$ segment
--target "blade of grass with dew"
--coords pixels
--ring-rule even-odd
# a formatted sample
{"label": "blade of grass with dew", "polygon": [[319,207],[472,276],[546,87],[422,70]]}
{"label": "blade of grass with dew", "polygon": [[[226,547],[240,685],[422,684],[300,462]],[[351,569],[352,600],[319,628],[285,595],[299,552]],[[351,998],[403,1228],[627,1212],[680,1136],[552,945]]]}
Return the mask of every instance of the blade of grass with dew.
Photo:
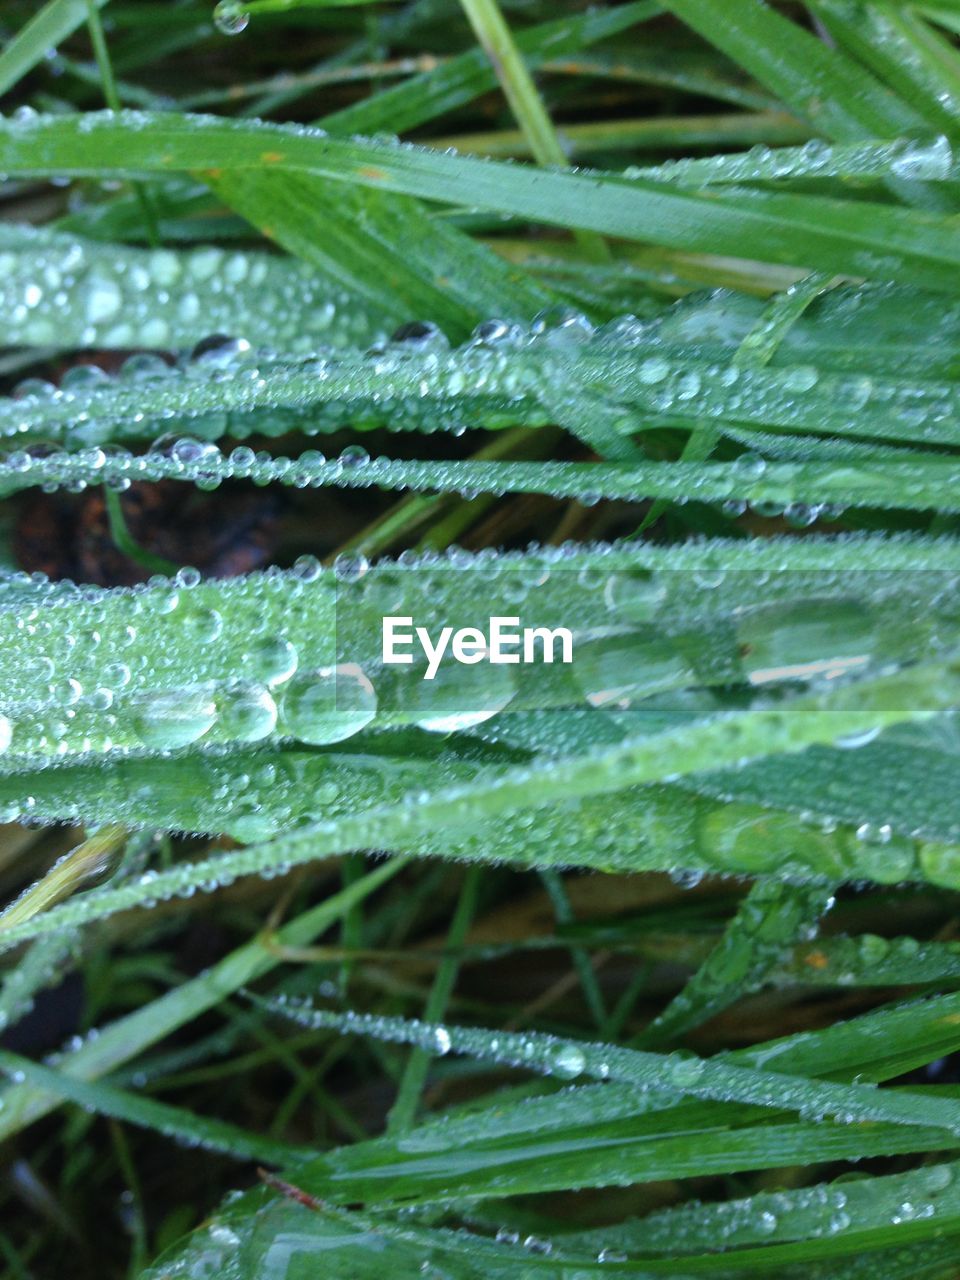
{"label": "blade of grass with dew", "polygon": [[[894,788],[899,780],[880,772],[868,803],[851,820],[838,819],[831,804],[820,828],[803,814],[780,808],[776,791],[762,791],[762,803],[726,802],[681,787],[637,788],[568,805],[561,813],[528,805],[517,811],[521,835],[513,836],[497,821],[481,822],[469,834],[455,828],[423,833],[380,834],[381,844],[431,857],[503,862],[518,866],[546,868],[581,863],[586,854],[569,852],[601,841],[596,867],[621,872],[680,868],[690,873],[787,874],[792,880],[846,878],[893,884],[913,879],[955,888],[960,876],[960,832],[955,809],[943,813],[918,836],[907,824],[934,781],[957,780],[946,761],[936,760],[929,776],[919,778],[914,803],[902,805]],[[107,770],[81,765],[0,779],[0,799],[12,813],[18,811],[28,790],[35,803],[29,809],[38,821],[95,820],[120,813],[131,826],[223,831],[246,843],[309,823],[316,813],[303,788],[336,790],[339,798],[326,809],[329,819],[375,804],[375,781],[397,802],[406,788],[477,781],[476,769],[447,754],[385,766],[376,754],[311,756],[287,750],[275,757],[272,775],[256,773],[257,760],[242,752],[225,761],[194,756],[171,762],[153,760],[121,762]],[[91,895],[73,908],[86,919],[96,919],[101,900]],[[218,876],[216,861],[193,870],[205,882]],[[237,797],[231,805],[215,809],[215,800],[226,790]],[[145,872],[143,895],[148,898],[154,874]],[[865,813],[882,814],[882,821],[863,823]],[[189,881],[190,867],[182,868],[182,879]]]}
{"label": "blade of grass with dew", "polygon": [[[679,637],[669,678],[655,677],[656,689],[739,681],[762,690],[778,660],[799,680],[815,681],[824,663],[839,661],[835,646],[868,674],[884,660],[904,668],[889,677],[892,689],[912,689],[909,661],[926,660],[916,672],[919,714],[950,709],[952,670],[949,658],[929,662],[928,629],[906,626],[889,609],[893,600],[930,610],[947,582],[958,549],[951,540],[859,540],[840,548],[830,543],[761,543],[746,557],[737,540],[690,547],[684,557],[643,546],[599,546],[573,554],[560,549],[505,557],[492,569],[482,557],[429,558],[395,567],[384,561],[352,587],[311,562],[301,569],[221,582],[162,581],[131,595],[20,580],[36,609],[50,609],[61,624],[61,637],[37,642],[37,666],[27,665],[14,609],[0,609],[0,636],[9,631],[8,660],[0,659],[7,740],[0,764],[4,773],[91,758],[108,759],[117,747],[147,757],[176,747],[197,750],[292,738],[322,746],[353,736],[367,726],[389,728],[430,719],[430,702],[416,668],[391,681],[382,677],[381,619],[401,580],[403,605],[416,615],[440,592],[452,617],[482,617],[492,591],[517,591],[538,607],[543,622],[582,616],[578,632],[599,661],[610,649],[602,630],[610,611],[635,624],[657,618]],[[358,718],[343,726],[301,723],[297,699],[303,695],[303,677],[282,689],[295,670],[318,671],[345,657],[374,676]],[[514,683],[497,706],[578,708],[590,703],[591,667],[572,682],[532,684],[523,698]],[[115,676],[110,697],[82,695],[98,688],[98,654],[80,651],[70,638],[94,625],[104,642],[126,650],[142,673],[130,688],[130,666]],[[45,673],[49,665],[62,673],[74,715],[58,732],[56,750],[45,736],[59,705]],[[819,594],[837,602],[836,627],[811,636],[802,613]],[[648,649],[642,629],[631,642],[631,660],[642,664],[629,689],[654,691],[644,683],[643,659],[662,664],[669,652]],[[857,706],[857,685],[837,689],[835,722],[841,735],[843,708]],[[585,569],[594,570],[614,594],[600,609]],[[877,725],[913,717],[914,708],[890,706]],[[943,671],[944,692],[939,699],[925,686],[929,672]],[[777,569],[777,578],[750,585],[750,567]],[[252,688],[253,703],[235,706],[238,676]],[[945,646],[953,625],[941,609],[935,616]],[[254,617],[266,639],[252,647],[247,636]],[[504,723],[506,743],[526,722]],[[843,567],[851,571],[840,588],[832,575]],[[777,588],[778,606],[771,612],[771,580]],[[885,687],[873,674],[864,689]],[[290,616],[289,599],[299,599],[297,616]],[[659,573],[651,587],[642,576],[652,570]],[[634,591],[642,614],[632,618]]]}
{"label": "blade of grass with dew", "polygon": [[[17,437],[21,445],[61,440],[75,448],[184,432],[207,439],[228,435],[242,438],[256,430],[272,436],[298,427],[309,433],[330,432],[349,424],[365,428],[389,424],[394,430],[461,430],[465,422],[491,429],[511,427],[521,418],[528,427],[557,422],[578,434],[589,419],[626,450],[631,435],[657,424],[676,424],[679,415],[760,428],[933,444],[956,444],[960,437],[955,420],[960,390],[948,379],[839,372],[809,364],[733,369],[690,344],[680,347],[665,343],[656,326],[646,327],[629,318],[594,335],[583,319],[536,324],[529,330],[494,322],[461,347],[449,351],[441,333],[427,326],[382,351],[319,354],[315,360],[281,358],[228,345],[184,369],[150,369],[158,375],[147,380],[104,377],[101,372],[75,374],[61,390],[36,385],[27,399],[0,400],[0,436]],[[176,454],[187,464],[203,462],[204,449],[195,439]],[[241,455],[248,468],[258,460],[245,452]]]}
{"label": "blade of grass with dew", "polygon": [[[346,469],[338,459],[320,461],[316,453],[235,463],[208,444],[195,463],[159,454],[144,457],[114,446],[104,463],[99,449],[52,453],[34,460],[25,473],[19,454],[12,461],[0,462],[0,492],[9,495],[34,486],[71,489],[105,482],[122,485],[127,481],[166,480],[213,485],[237,477],[294,486],[392,489],[464,495],[526,493],[592,501],[604,498],[638,502],[643,500],[721,502],[779,505],[782,510],[808,508],[814,515],[825,505],[947,512],[960,511],[960,466],[949,458],[904,450],[901,457],[835,457],[832,461],[763,462],[760,453],[789,458],[794,437],[775,439],[744,433],[739,437],[753,449],[749,457],[724,463],[684,460],[668,463],[459,462],[375,459],[361,469]],[[818,441],[793,443],[793,452],[802,458]]]}
{"label": "blade of grass with dew", "polygon": [[[771,754],[791,754],[846,734],[867,738],[885,725],[928,717],[957,701],[952,668],[942,664],[864,680],[838,689],[830,696],[794,697],[786,715],[783,706],[722,715],[641,737],[627,737],[612,747],[493,772],[474,782],[406,798],[404,802],[318,823],[266,843],[154,874],[137,885],[111,889],[68,903],[4,932],[0,940],[4,948],[58,929],[101,919],[144,902],[166,900],[187,888],[216,889],[240,877],[311,861],[326,853],[390,845],[396,829],[405,847],[416,834],[448,825],[471,830],[483,821],[524,807],[532,789],[540,802],[614,793],[634,784],[648,783]],[[576,859],[576,848],[566,847],[576,833],[567,832],[555,849],[557,859],[570,863]]]}
{"label": "blade of grass with dew", "polygon": [[815,182],[841,195],[844,183],[856,181],[877,186],[889,172],[934,183],[955,180],[956,170],[952,144],[945,134],[929,135],[924,137],[830,145],[816,141],[797,147],[782,147],[769,150],[666,161],[659,165],[631,166],[625,170],[625,176],[679,184],[693,189],[746,184],[775,184],[788,191],[791,183]]}
{"label": "blade of grass with dew", "polygon": [[[527,319],[552,302],[551,293],[450,224],[428,216],[416,201],[394,194],[339,186],[308,174],[276,173],[268,183],[255,173],[228,170],[210,182],[214,190],[231,207],[290,251],[356,294],[391,327],[417,320],[430,320],[455,339],[464,337],[484,316],[497,309],[516,319]],[[282,189],[283,201],[277,206],[277,187]]]}
{"label": "blade of grass with dew", "polygon": [[119,1089],[106,1082],[84,1080],[32,1061],[8,1050],[0,1050],[0,1070],[7,1078],[95,1113],[153,1130],[172,1140],[222,1153],[241,1161],[260,1161],[275,1165],[284,1165],[308,1158],[313,1153],[309,1147],[298,1148],[244,1130],[230,1123],[201,1115],[146,1096]]}
{"label": "blade of grass with dew", "polygon": [[821,1119],[840,1117],[843,1124],[877,1121],[925,1129],[941,1127],[955,1136],[960,1123],[960,1100],[905,1090],[879,1090],[861,1085],[818,1081],[777,1071],[733,1065],[726,1059],[707,1059],[679,1054],[657,1054],[598,1042],[572,1041],[540,1033],[522,1033],[422,1022],[386,1016],[318,1009],[309,1002],[283,998],[262,1000],[257,996],[257,1004],[302,1026],[370,1036],[387,1041],[433,1048],[440,1042],[452,1051],[546,1075],[618,1081],[671,1096],[739,1103]]}
{"label": "blade of grass with dew", "polygon": [[797,938],[809,938],[834,900],[830,886],[800,886],[760,880],[753,885],[713,951],[681,991],[643,1032],[636,1042],[646,1048],[654,1048],[673,1042],[741,997],[763,986],[772,971],[778,967]]}
{"label": "blade of grass with dew", "polygon": [[[189,348],[212,333],[234,334],[260,345],[275,344],[287,352],[308,351],[320,345],[360,346],[384,335],[383,318],[333,280],[295,260],[245,251],[228,252],[212,246],[183,251],[167,249],[152,251],[80,240],[76,236],[6,223],[0,230],[0,335],[5,344],[103,348]],[[142,360],[130,368],[149,378],[152,366]]]}
{"label": "blade of grass with dew", "polygon": [[902,99],[921,111],[931,128],[955,133],[960,121],[960,93],[957,86],[960,61],[956,49],[927,23],[921,15],[908,8],[895,9],[881,4],[866,4],[847,11],[834,0],[812,0],[812,8],[840,46],[869,68]]}
{"label": "blade of grass with dew", "polygon": [[[783,1125],[780,1116],[757,1128],[757,1109],[724,1102],[721,1108],[691,1099],[677,1104],[664,1095],[644,1093],[617,1083],[601,1085],[579,1085],[545,1096],[506,1104],[493,1095],[486,1106],[468,1114],[435,1116],[409,1135],[378,1138],[320,1156],[296,1174],[299,1182],[317,1195],[372,1204],[504,1196],[573,1185],[608,1185],[623,1180],[696,1175],[707,1167],[724,1170],[769,1167],[809,1158],[803,1152],[821,1136],[830,1155],[904,1150],[903,1139],[923,1150],[952,1146],[955,1141],[940,1128],[927,1131],[888,1124],[849,1127],[800,1121]],[[878,1046],[908,1027],[915,1061],[929,1061],[957,1041],[949,1013],[957,1007],[955,995],[932,1003],[881,1011],[854,1021],[730,1055],[730,1061],[763,1062],[772,1051],[785,1069],[823,1075],[832,1072],[880,1079],[903,1068],[904,1061],[874,1066]],[[705,1146],[707,1165],[695,1163]]]}
{"label": "blade of grass with dew", "polygon": [[348,184],[447,202],[454,201],[570,228],[579,228],[693,251],[737,255],[748,241],[753,257],[846,274],[908,280],[941,292],[958,289],[957,254],[946,217],[874,203],[756,191],[702,196],[659,184],[612,175],[545,171],[437,153],[425,148],[365,140],[348,141],[299,126],[276,126],[170,113],[120,112],[4,123],[0,131],[0,162],[10,174],[108,175],[260,169],[306,171]]}

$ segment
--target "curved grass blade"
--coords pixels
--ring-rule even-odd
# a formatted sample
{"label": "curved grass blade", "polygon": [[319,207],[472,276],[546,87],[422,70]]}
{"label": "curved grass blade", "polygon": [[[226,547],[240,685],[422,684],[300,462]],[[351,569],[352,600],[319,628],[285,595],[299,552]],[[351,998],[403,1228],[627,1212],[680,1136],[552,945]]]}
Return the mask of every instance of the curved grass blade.
{"label": "curved grass blade", "polygon": [[865,136],[887,136],[923,127],[923,116],[874,78],[872,74],[841,51],[831,48],[776,11],[755,0],[666,0],[665,7],[726,53],[733,61],[747,69],[758,81],[830,137],[845,140]]}
{"label": "curved grass blade", "polygon": [[837,42],[852,54],[915,109],[921,111],[931,127],[955,132],[960,122],[960,94],[957,87],[960,65],[955,48],[929,25],[920,14],[911,9],[872,4],[861,6],[852,11],[833,0],[813,0],[813,8]]}
{"label": "curved grass blade", "polygon": [[[0,56],[0,94],[5,94],[45,58],[50,48],[55,47],[87,22],[89,14],[89,0],[48,0],[5,46]],[[97,7],[103,7],[108,0],[95,0]]]}
{"label": "curved grass blade", "polygon": [[752,257],[850,275],[906,280],[942,292],[960,289],[960,257],[948,218],[875,203],[756,191],[715,194],[709,198],[667,185],[613,175],[546,171],[441,154],[425,148],[364,139],[347,141],[306,127],[222,120],[216,117],[139,112],[102,113],[1,123],[0,163],[8,173],[39,176],[50,174],[139,176],[146,173],[241,170],[305,171],[344,183],[482,208],[558,226],[595,231],[692,251],[738,256],[749,242]]}
{"label": "curved grass blade", "polygon": [[18,1083],[77,1105],[88,1111],[149,1129],[175,1141],[221,1153],[242,1161],[259,1161],[280,1166],[308,1158],[312,1153],[309,1148],[300,1148],[246,1131],[230,1123],[212,1118],[139,1094],[120,1089],[106,1082],[78,1079],[7,1050],[0,1050],[0,1071]]}
{"label": "curved grass blade", "polygon": [[[584,318],[538,321],[528,328],[497,322],[477,330],[470,342],[452,351],[434,328],[366,353],[350,350],[294,359],[224,348],[181,369],[126,364],[113,379],[96,370],[72,374],[60,390],[43,383],[24,386],[19,397],[0,401],[0,435],[26,443],[61,441],[72,449],[181,432],[210,440],[226,435],[241,439],[256,431],[272,436],[297,428],[311,434],[331,432],[348,424],[363,429],[385,424],[395,430],[461,430],[464,424],[498,430],[522,421],[527,428],[557,422],[578,434],[592,421],[626,450],[630,435],[655,425],[700,420],[762,429],[937,444],[960,443],[960,386],[942,378],[839,373],[807,363],[738,369],[709,351],[677,350],[685,326],[682,312],[663,325],[646,326],[628,317],[595,333]],[[930,502],[918,461],[919,503]],[[865,487],[852,468],[844,468],[851,488]],[[203,451],[194,447],[181,461],[202,463]],[[22,471],[30,470],[30,457],[21,455]],[[945,465],[941,459],[929,459],[930,467]],[[248,468],[257,460],[244,453]]]}
{"label": "curved grass blade", "polygon": [[[298,457],[252,457],[242,448],[223,455],[211,443],[201,447],[187,436],[175,446],[173,454],[133,454],[115,445],[107,456],[98,448],[33,456],[18,450],[0,459],[0,493],[7,495],[38,485],[75,491],[103,483],[119,486],[143,481],[175,480],[213,488],[230,479],[254,479],[258,484],[277,483],[299,487],[373,488],[459,494],[465,498],[521,492],[593,502],[604,499],[638,502],[650,499],[723,503],[730,501],[794,511],[811,523],[823,507],[872,507],[888,509],[960,511],[960,465],[945,457],[905,452],[899,457],[875,458],[765,463],[756,451],[728,463],[683,461],[668,463],[598,463],[396,460],[380,456],[357,465],[355,450],[329,461],[313,450]],[[741,438],[756,449],[788,456],[792,438],[758,440],[745,432]],[[177,454],[197,454],[196,460],[183,461]]]}

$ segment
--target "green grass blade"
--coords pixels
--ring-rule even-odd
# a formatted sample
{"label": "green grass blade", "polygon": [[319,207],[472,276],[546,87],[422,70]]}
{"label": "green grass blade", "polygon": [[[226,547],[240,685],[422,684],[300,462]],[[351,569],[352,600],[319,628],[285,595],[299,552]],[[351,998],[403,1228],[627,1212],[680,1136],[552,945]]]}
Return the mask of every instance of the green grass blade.
{"label": "green grass blade", "polygon": [[[8,41],[0,56],[0,94],[5,94],[45,58],[49,49],[55,47],[88,21],[88,0],[48,0],[18,32],[14,38]],[[103,7],[108,0],[96,0],[97,7]]]}

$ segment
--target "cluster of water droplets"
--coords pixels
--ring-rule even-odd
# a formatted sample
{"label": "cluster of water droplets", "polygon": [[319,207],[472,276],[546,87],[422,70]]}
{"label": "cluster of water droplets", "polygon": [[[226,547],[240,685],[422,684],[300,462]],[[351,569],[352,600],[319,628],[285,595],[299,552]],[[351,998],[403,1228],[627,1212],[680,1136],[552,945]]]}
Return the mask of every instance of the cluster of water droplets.
{"label": "cluster of water droplets", "polygon": [[[360,556],[345,557],[330,571],[306,557],[290,570],[207,584],[192,570],[137,590],[108,592],[14,574],[0,584],[0,661],[7,697],[3,707],[6,769],[77,761],[81,767],[45,785],[44,771],[0,784],[0,805],[6,817],[105,819],[91,808],[83,767],[106,752],[119,758],[115,777],[104,775],[101,801],[133,826],[169,820],[189,830],[229,829],[244,840],[388,802],[417,804],[437,783],[468,784],[478,775],[428,761],[371,768],[372,756],[304,781],[290,754],[257,763],[218,757],[219,751],[282,741],[330,747],[361,732],[411,724],[438,735],[464,731],[547,760],[607,751],[628,737],[711,716],[722,706],[703,686],[739,683],[769,702],[781,679],[830,690],[890,660],[908,658],[918,637],[912,628],[906,649],[875,608],[903,598],[903,574],[872,569],[870,552],[851,542],[849,567],[805,576],[796,566],[778,577],[776,544],[758,549],[767,572],[733,570],[733,545],[690,546],[675,560],[656,547],[562,547],[503,555],[408,556],[372,567]],[[957,845],[903,828],[831,818],[832,797],[817,814],[776,813],[738,796],[679,795],[668,787],[637,805],[631,792],[521,809],[509,826],[472,819],[451,835],[410,825],[405,847],[466,857],[512,856],[574,865],[588,848],[594,866],[667,866],[828,878],[867,877],[890,883],[913,878],[956,884],[960,871]],[[380,621],[387,613],[487,617],[493,600],[539,625],[577,618],[579,663],[518,669],[504,666],[450,667],[428,682],[421,667],[386,669],[380,663]],[[158,811],[154,777],[138,757],[193,749],[202,752],[191,768],[203,787]],[[697,692],[697,700],[645,710],[652,694]],[[910,563],[910,543],[893,541],[877,549],[887,561]],[[872,732],[855,740],[841,730],[837,744],[849,751],[869,749]],[[935,596],[950,576],[918,575]],[[750,771],[719,778],[720,793]],[[718,743],[726,730],[720,722],[709,730]],[[176,777],[176,755],[165,766]]]}
{"label": "cluster of water droplets", "polygon": [[[670,1249],[680,1237],[691,1250],[701,1244],[704,1249],[715,1248],[718,1242],[729,1248],[800,1238],[828,1239],[844,1233],[950,1214],[958,1200],[957,1173],[955,1164],[935,1164],[906,1173],[860,1181],[853,1180],[756,1195],[715,1204],[691,1204],[649,1215],[640,1221],[604,1230],[602,1236],[623,1253]],[[601,1238],[600,1232],[574,1236],[578,1248]]]}
{"label": "cluster of water droplets", "polygon": [[710,1060],[680,1053],[651,1054],[602,1043],[575,1042],[539,1033],[519,1033],[438,1025],[400,1018],[318,1009],[308,1000],[283,996],[259,1003],[303,1026],[371,1036],[379,1040],[416,1045],[434,1053],[456,1051],[483,1061],[494,1062],[570,1079],[583,1075],[598,1080],[619,1080],[643,1091],[694,1096],[796,1111],[803,1119],[819,1121],[829,1118],[843,1125],[866,1120],[891,1120],[907,1124],[935,1123],[955,1133],[960,1127],[960,1109],[952,1105],[888,1093],[880,1096],[873,1085],[823,1082],[733,1065],[716,1058]]}
{"label": "cluster of water droplets", "polygon": [[[0,231],[0,302],[4,340],[9,344],[110,348],[187,348],[214,330],[233,332],[242,327],[254,341],[273,344],[290,353],[313,350],[319,342],[340,347],[372,340],[379,330],[361,304],[344,290],[296,259],[215,247],[146,250],[114,245],[107,247],[61,234],[18,227]],[[253,289],[261,305],[252,312],[248,301]],[[266,315],[270,319],[260,332],[256,327]]]}
{"label": "cluster of water droplets", "polygon": [[[278,456],[240,444],[225,452],[212,440],[169,434],[159,438],[146,453],[137,453],[116,444],[93,445],[70,450],[42,444],[0,453],[0,491],[11,492],[36,485],[49,493],[59,488],[78,493],[91,485],[104,484],[122,492],[135,482],[175,479],[209,492],[230,479],[250,480],[260,486],[277,483],[303,489],[329,486],[390,488],[456,493],[469,500],[481,493],[536,492],[577,499],[586,506],[607,497],[632,502],[665,497],[681,505],[690,500],[720,502],[723,513],[736,519],[750,509],[763,518],[782,517],[791,526],[805,529],[820,520],[835,520],[846,510],[841,503],[795,501],[794,493],[848,492],[849,469],[832,464],[811,469],[789,463],[768,463],[752,452],[731,463],[707,464],[645,463],[638,466],[596,463],[491,463],[480,461],[411,460],[369,455],[361,445],[349,445],[332,459],[312,448],[295,457]],[[945,462],[923,478],[910,463],[899,463],[886,475],[882,464],[873,468],[871,489],[860,499],[874,505],[952,508],[960,481],[960,466]],[[137,369],[150,357],[137,357]]]}
{"label": "cluster of water droplets", "polygon": [[[803,364],[755,369],[741,367],[691,340],[687,329],[699,312],[688,309],[671,318],[645,322],[627,315],[596,329],[583,315],[561,309],[545,313],[525,325],[493,320],[482,323],[468,342],[453,350],[437,327],[418,321],[365,351],[326,349],[299,356],[255,349],[241,340],[222,339],[215,360],[203,349],[174,367],[151,355],[132,357],[113,378],[92,365],[71,370],[59,388],[31,379],[0,405],[0,434],[63,441],[72,449],[173,432],[209,441],[226,434],[242,438],[255,430],[275,435],[295,425],[312,432],[385,422],[395,429],[463,431],[467,424],[497,428],[512,425],[521,417],[529,426],[556,420],[579,432],[594,410],[583,401],[582,385],[604,385],[604,409],[619,432],[633,429],[631,414],[683,415],[842,435],[854,429],[892,437],[953,441],[960,393],[948,383],[885,378]],[[818,505],[795,501],[788,486],[782,505],[797,524],[809,523],[820,511]]]}
{"label": "cluster of water droplets", "polygon": [[701,186],[823,178],[870,179],[880,182],[888,179],[890,173],[901,179],[923,181],[946,181],[955,175],[957,161],[950,139],[943,134],[924,139],[908,138],[879,143],[832,145],[816,138],[800,146],[774,149],[760,144],[740,154],[696,160],[685,159],[668,161],[657,166],[629,167],[625,176],[671,182],[684,186]]}
{"label": "cluster of water droplets", "polygon": [[[306,558],[288,573],[267,573],[245,583],[204,584],[196,570],[184,569],[172,580],[157,578],[143,588],[115,593],[57,585],[45,599],[42,582],[16,576],[4,584],[12,602],[18,603],[23,591],[31,588],[47,608],[11,609],[0,613],[0,623],[26,650],[6,684],[0,744],[7,755],[29,760],[115,752],[176,750],[198,742],[248,744],[276,735],[311,743],[331,743],[356,732],[375,715],[376,696],[357,664],[337,663],[333,650],[334,585],[330,576],[320,579],[317,562]],[[271,613],[279,620],[306,592],[310,596],[311,617],[320,630],[312,636],[307,618],[297,627],[271,625]]]}

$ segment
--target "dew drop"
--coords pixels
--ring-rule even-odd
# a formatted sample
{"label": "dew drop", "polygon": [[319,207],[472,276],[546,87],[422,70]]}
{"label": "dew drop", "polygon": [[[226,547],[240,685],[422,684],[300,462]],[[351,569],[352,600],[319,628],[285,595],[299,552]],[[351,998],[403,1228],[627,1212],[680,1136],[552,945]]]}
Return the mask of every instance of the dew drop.
{"label": "dew drop", "polygon": [[274,636],[263,640],[245,656],[245,663],[257,680],[269,685],[276,685],[288,680],[298,668],[298,655],[294,646],[283,637]]}
{"label": "dew drop", "polygon": [[210,730],[216,720],[216,706],[209,690],[204,688],[152,691],[135,695],[131,700],[134,730],[145,745],[165,749],[171,749],[187,745],[199,739]]}
{"label": "dew drop", "polygon": [[819,380],[819,373],[813,366],[797,366],[785,372],[783,379],[783,386],[790,391],[802,393],[812,389]]}
{"label": "dew drop", "polygon": [[299,674],[285,689],[280,710],[282,728],[300,741],[316,745],[341,741],[357,733],[375,717],[377,704],[376,693],[369,679],[357,664],[341,664]]}
{"label": "dew drop", "polygon": [[705,1063],[699,1058],[681,1058],[672,1062],[668,1069],[669,1079],[672,1083],[682,1087],[693,1085],[699,1080],[705,1068]]}
{"label": "dew drop", "polygon": [[277,706],[269,691],[264,687],[253,686],[226,691],[217,697],[217,718],[224,735],[232,740],[242,742],[253,742],[261,740],[273,732],[277,722]]}
{"label": "dew drop", "polygon": [[116,690],[124,688],[129,682],[131,678],[131,669],[124,663],[111,663],[106,666],[101,674],[104,685],[111,689]]}
{"label": "dew drop", "polygon": [[586,1059],[582,1050],[576,1044],[569,1044],[558,1047],[552,1054],[550,1060],[550,1067],[553,1074],[566,1079],[573,1079],[582,1074],[586,1066]]}
{"label": "dew drop", "polygon": [[[190,361],[206,366],[221,367],[230,365],[240,356],[250,351],[250,344],[246,339],[222,334],[213,334],[197,342],[190,353]],[[232,4],[227,7],[243,15],[243,25],[228,34],[235,34],[247,25],[248,16]],[[219,4],[218,9],[225,7]]]}
{"label": "dew drop", "polygon": [[338,460],[341,466],[345,468],[352,468],[364,466],[370,461],[369,455],[366,449],[359,445],[349,445],[342,450]]}
{"label": "dew drop", "polygon": [[213,15],[214,24],[221,34],[231,36],[242,33],[247,27],[249,23],[249,13],[235,0],[221,0],[214,8]]}
{"label": "dew drop", "polygon": [[941,1164],[932,1166],[923,1171],[923,1179],[926,1189],[931,1192],[942,1191],[951,1185],[954,1175],[949,1165]]}
{"label": "dew drop", "polygon": [[201,643],[208,644],[218,639],[223,629],[223,617],[217,610],[209,609],[203,609],[191,614],[185,619],[183,624],[192,636]]}
{"label": "dew drop", "polygon": [[304,582],[314,582],[322,575],[322,567],[320,561],[314,555],[300,555],[294,563],[292,570],[295,577]]}
{"label": "dew drop", "polygon": [[423,680],[409,681],[403,695],[398,699],[413,722],[428,732],[449,733],[464,731],[490,719],[506,707],[516,694],[514,676],[508,666],[485,664],[471,666],[441,665],[432,681]]}
{"label": "dew drop", "polygon": [[765,473],[767,464],[763,457],[753,451],[747,451],[736,458],[732,464],[737,473],[745,479],[758,479]]}
{"label": "dew drop", "polygon": [[670,367],[667,361],[661,357],[650,357],[639,366],[638,375],[641,382],[647,385],[653,385],[663,381],[667,378],[670,372]]}
{"label": "dew drop", "polygon": [[119,372],[122,380],[132,382],[149,382],[168,376],[170,371],[169,367],[162,357],[151,353],[138,353],[127,358],[122,364]]}
{"label": "dew drop", "polygon": [[346,583],[356,582],[366,575],[369,567],[369,562],[365,556],[361,554],[342,553],[334,562],[334,575],[338,581]]}
{"label": "dew drop", "polygon": [[431,322],[413,321],[400,326],[391,334],[390,343],[403,344],[418,349],[431,347],[441,342],[446,346],[446,341],[439,327]]}
{"label": "dew drop", "polygon": [[215,444],[190,437],[185,437],[176,441],[171,448],[171,457],[176,461],[187,466],[218,461],[221,455],[219,450]]}

